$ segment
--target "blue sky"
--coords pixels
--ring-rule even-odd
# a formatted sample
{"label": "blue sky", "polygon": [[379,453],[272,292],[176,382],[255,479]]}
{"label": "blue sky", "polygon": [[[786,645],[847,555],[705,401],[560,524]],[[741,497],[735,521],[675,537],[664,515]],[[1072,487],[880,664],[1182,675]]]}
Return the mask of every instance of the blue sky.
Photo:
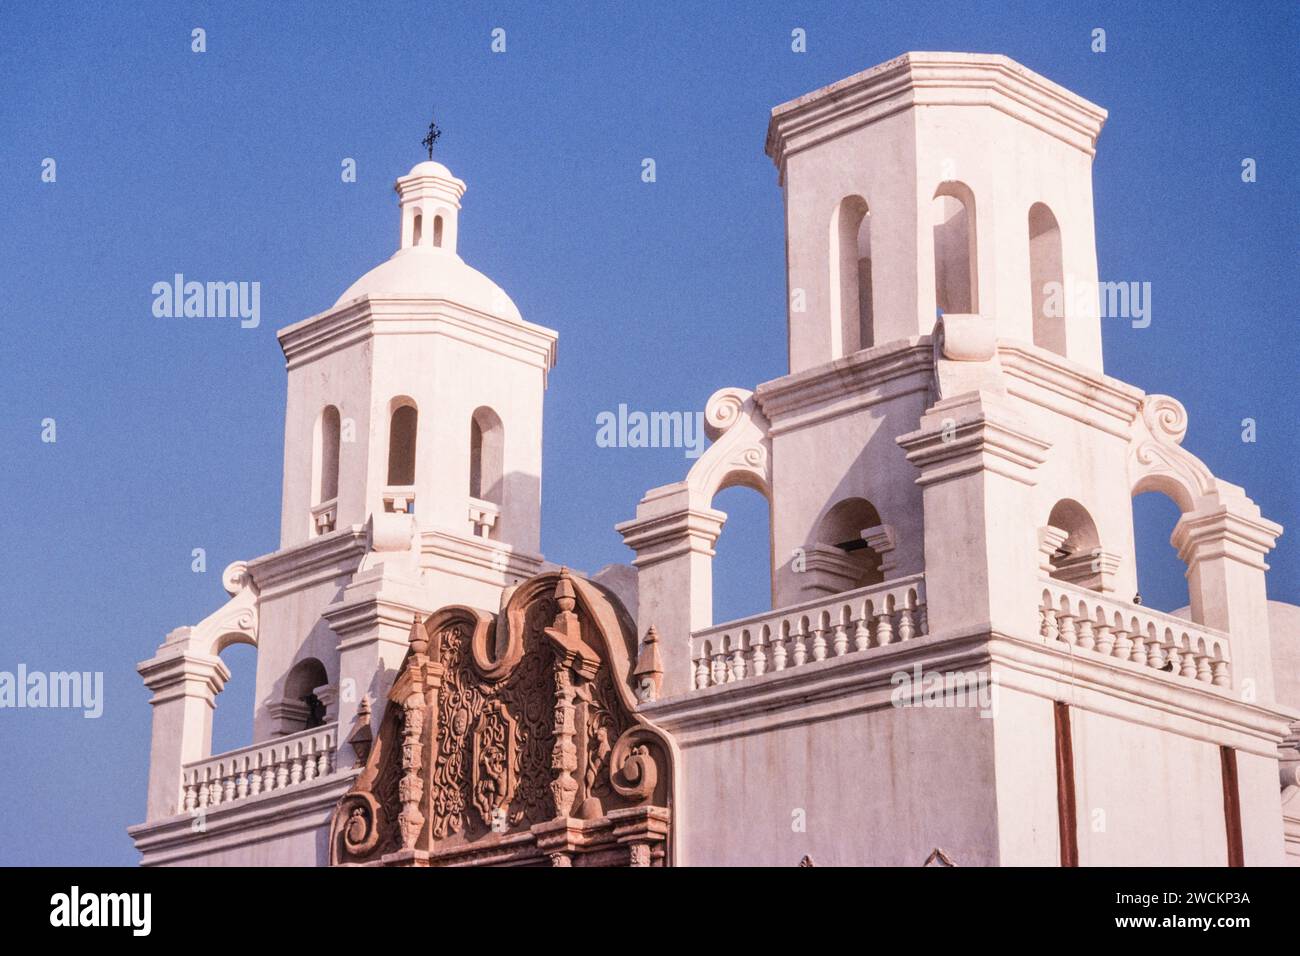
{"label": "blue sky", "polygon": [[[106,708],[98,721],[61,711],[0,711],[0,863],[134,863],[125,827],[142,819],[151,714],[135,668],[172,627],[200,620],[224,599],[219,572],[229,561],[273,551],[278,539],[285,372],[274,330],[326,308],[355,278],[392,253],[397,230],[392,181],[416,161],[432,105],[445,132],[438,157],[468,182],[459,251],[509,292],[527,318],[561,332],[546,410],[543,547],[548,557],[588,569],[631,558],[612,525],[631,516],[644,489],[680,478],[688,464],[679,451],[597,448],[595,415],[618,407],[697,410],[717,387],[761,383],[785,373],[783,201],[763,145],[770,107],[913,48],[1005,53],[1110,110],[1094,168],[1100,275],[1153,283],[1153,325],[1105,324],[1106,372],[1185,403],[1192,423],[1185,443],[1219,475],[1244,486],[1270,517],[1296,529],[1295,290],[1297,21],[1294,4],[980,4],[879,3],[721,4],[703,12],[659,5],[313,3],[7,4],[0,13],[0,284],[7,333],[0,363],[0,491],[8,508],[8,543],[0,558],[0,669],[104,671]],[[715,503],[733,516],[719,544],[717,619],[757,610],[765,598],[765,514],[756,494],[733,489]],[[153,318],[149,288],[174,275],[261,282],[262,323]],[[1137,501],[1141,587],[1148,604],[1172,609],[1186,601],[1182,567],[1167,542],[1176,509],[1147,495]],[[253,652],[235,647],[228,655],[235,674],[217,709],[217,750],[248,742]],[[1272,556],[1271,597],[1300,602],[1300,544],[1293,529]],[[792,28],[807,30],[808,53],[790,52]],[[1242,158],[1257,159],[1258,182],[1241,183]],[[190,52],[190,30],[207,30],[207,53]],[[507,53],[490,53],[490,31],[506,29]],[[342,158],[357,160],[358,182],[340,182]],[[1092,28],[1107,30],[1107,53],[1090,52]],[[642,158],[656,159],[657,183],[640,181]],[[41,182],[43,158],[57,160],[57,183]],[[57,420],[57,443],[41,442],[41,421]],[[190,571],[195,547],[206,549],[207,573]],[[1257,442],[1240,441],[1245,417],[1257,420]]]}

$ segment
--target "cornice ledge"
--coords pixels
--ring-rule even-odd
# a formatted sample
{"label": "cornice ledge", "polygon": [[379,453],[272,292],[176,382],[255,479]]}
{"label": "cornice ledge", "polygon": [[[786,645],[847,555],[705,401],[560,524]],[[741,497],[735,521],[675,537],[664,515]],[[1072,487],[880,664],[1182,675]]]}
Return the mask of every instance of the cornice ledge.
{"label": "cornice ledge", "polygon": [[[919,387],[929,387],[933,366],[931,336],[918,336],[877,346],[760,384],[755,390],[755,400],[763,414],[775,425],[776,419],[830,401],[841,400],[852,391],[877,391],[888,382],[912,375],[921,376]],[[890,396],[879,395],[876,400],[883,400]]]}
{"label": "cornice ledge", "polygon": [[474,309],[450,299],[414,296],[366,294],[284,328],[276,333],[289,368],[326,351],[341,347],[374,335],[399,333],[407,330],[400,326],[423,321],[441,321],[510,344],[539,356],[546,370],[553,368],[556,360],[558,332],[540,325]]}
{"label": "cornice ledge", "polygon": [[[1007,378],[1041,388],[1064,399],[1073,406],[1091,413],[1086,419],[1111,434],[1127,440],[1133,423],[1140,412],[1144,395],[1141,389],[1038,347],[1016,340],[998,339],[998,357]],[[1011,388],[1010,392],[1017,397],[1082,420],[1072,409],[1048,405],[1022,390]]]}
{"label": "cornice ledge", "polygon": [[1001,54],[910,52],[782,104],[772,109],[764,151],[772,158],[783,180],[787,157],[816,142],[819,127],[858,119],[858,126],[915,105],[979,105],[992,107],[1023,121],[1092,156],[1095,152],[1095,144],[1108,111]]}
{"label": "cornice ledge", "polygon": [[350,573],[356,570],[369,547],[367,530],[363,525],[353,525],[249,561],[247,569],[257,587],[264,593],[268,590],[286,582],[298,584],[303,576],[327,570],[335,574]]}

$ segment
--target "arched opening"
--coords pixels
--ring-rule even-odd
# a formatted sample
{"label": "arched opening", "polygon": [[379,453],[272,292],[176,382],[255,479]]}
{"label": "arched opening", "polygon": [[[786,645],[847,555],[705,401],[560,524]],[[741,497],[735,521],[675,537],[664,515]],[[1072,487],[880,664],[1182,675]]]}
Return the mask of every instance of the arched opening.
{"label": "arched opening", "polygon": [[328,405],[322,411],[317,421],[313,446],[313,505],[329,501],[337,497],[338,489],[341,422],[339,410],[333,405]]}
{"label": "arched opening", "polygon": [[416,246],[420,245],[422,237],[422,213],[417,211],[414,216],[413,222],[412,245]]}
{"label": "arched opening", "polygon": [[726,523],[714,546],[715,554],[712,563],[713,621],[719,624],[772,608],[772,551],[770,505],[763,493],[747,485],[736,484],[719,491],[711,505],[727,515]]}
{"label": "arched opening", "polygon": [[284,735],[321,726],[327,721],[327,707],[317,696],[316,691],[328,683],[327,673],[322,663],[314,658],[305,658],[295,664],[286,677],[282,697],[273,715],[276,719],[277,733]]}
{"label": "arched opening", "polygon": [[936,308],[939,313],[970,314],[978,312],[976,233],[976,212],[973,194],[963,183],[947,182],[939,187],[931,204],[935,275]]}
{"label": "arched opening", "polygon": [[390,419],[388,454],[387,484],[396,488],[415,485],[415,468],[418,412],[413,403],[405,399],[395,400]]}
{"label": "arched opening", "polygon": [[1032,325],[1033,343],[1064,356],[1066,352],[1064,301],[1063,256],[1060,230],[1056,218],[1048,207],[1041,203],[1035,203],[1029,210],[1028,218],[1030,290],[1033,310]]}
{"label": "arched opening", "polygon": [[443,217],[437,214],[434,219],[433,228],[433,246],[441,248],[443,241]]}
{"label": "arched opening", "polygon": [[1182,516],[1183,510],[1175,499],[1159,489],[1138,489],[1133,498],[1134,549],[1140,604],[1170,613],[1190,606],[1186,566],[1170,542],[1172,531]]}
{"label": "arched opening", "polygon": [[503,426],[500,418],[490,407],[482,406],[471,415],[470,430],[470,457],[469,493],[471,500],[470,518],[473,533],[479,537],[500,538],[500,515],[504,494],[504,441]]}
{"label": "arched opening", "polygon": [[214,703],[212,721],[211,754],[217,754],[247,746],[253,739],[253,730],[257,661],[257,648],[249,643],[231,643],[217,653],[230,672],[230,676]]}
{"label": "arched opening", "polygon": [[830,269],[831,321],[837,323],[833,328],[833,357],[837,358],[873,346],[874,342],[874,324],[870,234],[871,219],[868,205],[862,197],[854,195],[844,198],[835,209],[831,224],[829,265]]}
{"label": "arched opening", "polygon": [[503,460],[504,442],[503,427],[500,417],[490,407],[482,406],[473,413],[471,420],[470,465],[470,496],[499,505],[503,503],[504,464]]}
{"label": "arched opening", "polygon": [[1085,507],[1073,499],[1062,499],[1053,506],[1047,520],[1049,533],[1053,536],[1046,542],[1052,551],[1047,557],[1051,577],[1094,590],[1101,590],[1103,568],[1100,541],[1095,522]]}
{"label": "arched opening", "polygon": [[882,528],[882,522],[877,509],[867,500],[855,497],[842,500],[829,509],[818,524],[814,545],[807,559],[807,572],[813,575],[805,589],[825,593],[837,593],[880,583],[884,580],[884,555],[868,541],[864,534]]}

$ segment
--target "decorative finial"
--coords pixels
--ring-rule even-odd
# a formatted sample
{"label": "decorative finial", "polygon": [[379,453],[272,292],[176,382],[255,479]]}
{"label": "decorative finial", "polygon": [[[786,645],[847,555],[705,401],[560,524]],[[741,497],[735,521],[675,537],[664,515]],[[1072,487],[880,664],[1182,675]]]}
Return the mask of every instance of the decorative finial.
{"label": "decorative finial", "polygon": [[443,134],[431,116],[431,119],[426,136],[422,141],[422,145],[426,148],[428,154],[428,158],[432,160],[434,145],[440,137]]}

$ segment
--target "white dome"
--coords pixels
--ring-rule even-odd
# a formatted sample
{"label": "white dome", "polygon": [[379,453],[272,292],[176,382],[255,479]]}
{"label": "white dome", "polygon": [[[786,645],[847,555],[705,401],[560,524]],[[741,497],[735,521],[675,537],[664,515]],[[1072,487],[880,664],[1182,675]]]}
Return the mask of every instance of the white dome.
{"label": "white dome", "polygon": [[403,178],[425,175],[429,175],[447,179],[455,179],[448,167],[436,161],[426,160],[416,164]]}
{"label": "white dome", "polygon": [[336,306],[365,295],[377,296],[406,296],[445,299],[476,310],[517,321],[523,321],[520,312],[506,293],[486,276],[464,263],[459,256],[442,249],[414,246],[401,250],[354,282],[336,301]]}

